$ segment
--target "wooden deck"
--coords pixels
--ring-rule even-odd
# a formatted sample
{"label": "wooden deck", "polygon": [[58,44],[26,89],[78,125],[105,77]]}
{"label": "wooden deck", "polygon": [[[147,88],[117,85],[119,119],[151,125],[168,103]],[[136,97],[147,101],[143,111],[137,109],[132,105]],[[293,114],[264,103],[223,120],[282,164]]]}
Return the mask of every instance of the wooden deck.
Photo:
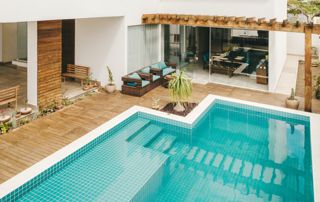
{"label": "wooden deck", "polygon": [[[44,158],[68,144],[105,122],[134,105],[139,105],[147,107],[151,106],[153,96],[157,96],[161,99],[160,103],[162,106],[169,101],[168,90],[162,87],[158,87],[140,98],[124,95],[117,93],[113,95],[102,93],[87,97],[83,100],[60,111],[32,122],[8,134],[0,136],[0,184]],[[194,91],[192,101],[199,102],[209,93],[224,96],[273,105],[279,106],[283,106],[286,96],[277,94],[273,94],[213,84],[206,85],[194,85]],[[320,112],[320,103],[315,101],[313,102],[314,112]],[[304,106],[302,102],[300,105]]]}

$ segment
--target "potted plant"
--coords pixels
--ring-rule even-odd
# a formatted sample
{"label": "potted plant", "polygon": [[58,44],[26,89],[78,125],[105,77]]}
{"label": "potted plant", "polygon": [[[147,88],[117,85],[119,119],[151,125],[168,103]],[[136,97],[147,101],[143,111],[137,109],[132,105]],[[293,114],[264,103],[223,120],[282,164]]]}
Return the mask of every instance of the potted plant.
{"label": "potted plant", "polygon": [[9,130],[10,128],[8,123],[1,122],[0,125],[0,134],[6,134]]}
{"label": "potted plant", "polygon": [[92,80],[91,77],[92,79],[92,74],[91,74],[89,75],[88,75],[84,81],[83,90],[86,91],[92,88],[91,82],[92,84]]}
{"label": "potted plant", "polygon": [[313,77],[315,78],[314,90],[315,96],[316,99],[320,99],[320,76],[315,77],[317,76]]}
{"label": "potted plant", "polygon": [[192,86],[191,79],[184,73],[186,72],[182,70],[178,73],[173,74],[173,78],[169,81],[169,85],[168,85],[171,98],[172,98],[172,100],[175,104],[174,110],[178,112],[182,112],[185,111],[185,107],[183,106],[183,102],[186,102],[191,95],[192,93]]}
{"label": "potted plant", "polygon": [[299,101],[295,98],[295,93],[294,88],[291,89],[291,93],[290,98],[289,96],[286,100],[286,107],[289,108],[294,109],[298,109],[299,105]]}
{"label": "potted plant", "polygon": [[114,83],[114,80],[112,72],[109,67],[110,66],[107,66],[108,78],[108,84],[106,85],[106,89],[108,93],[113,93],[116,89],[116,87]]}
{"label": "potted plant", "polygon": [[4,123],[9,121],[10,120],[10,116],[5,114],[5,110],[1,109],[3,110],[0,110],[0,123]]}
{"label": "potted plant", "polygon": [[32,109],[31,107],[28,107],[28,100],[26,99],[24,104],[24,108],[23,106],[20,110],[21,115],[26,115],[30,113],[31,113]]}

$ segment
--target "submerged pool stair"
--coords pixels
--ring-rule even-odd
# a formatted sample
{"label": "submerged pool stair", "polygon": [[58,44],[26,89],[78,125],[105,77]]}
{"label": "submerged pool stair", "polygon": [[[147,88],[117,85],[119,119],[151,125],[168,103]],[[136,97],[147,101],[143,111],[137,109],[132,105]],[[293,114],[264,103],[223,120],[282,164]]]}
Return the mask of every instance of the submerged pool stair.
{"label": "submerged pool stair", "polygon": [[127,140],[128,142],[140,145],[140,146],[144,146],[146,145],[154,139],[161,133],[162,130],[163,129],[158,126],[153,124],[149,124],[142,130],[129,137]]}
{"label": "submerged pool stair", "polygon": [[[273,163],[273,167],[270,163],[265,166],[259,160],[252,162],[235,157],[231,154],[225,155],[216,151],[208,151],[198,146],[190,146],[190,145],[177,142],[168,150],[167,154],[171,155],[170,160],[170,173],[176,172],[177,167],[178,168],[186,170],[191,170],[199,176],[203,178],[210,178],[211,180],[220,182],[223,184],[228,184],[249,194],[249,190],[259,192],[262,190],[266,193],[276,193],[280,196],[284,196],[286,197],[291,196],[292,198],[303,199],[303,191],[298,191],[302,189],[297,186],[294,187],[286,182],[285,178],[289,178],[291,176],[285,176],[281,170],[281,167],[277,164]],[[283,187],[280,190],[280,186],[283,186],[287,187],[286,192],[283,191]],[[245,186],[245,189],[239,187],[241,184]],[[299,182],[299,179],[292,179],[295,181]],[[222,173],[223,178],[219,177]],[[293,183],[296,185],[300,183]]]}

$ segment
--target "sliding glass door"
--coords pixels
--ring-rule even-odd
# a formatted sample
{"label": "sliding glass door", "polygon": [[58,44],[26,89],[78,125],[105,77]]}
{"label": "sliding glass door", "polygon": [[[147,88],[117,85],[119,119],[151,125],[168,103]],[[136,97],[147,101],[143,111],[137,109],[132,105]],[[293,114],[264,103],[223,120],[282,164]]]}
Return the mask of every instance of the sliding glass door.
{"label": "sliding glass door", "polygon": [[205,84],[209,82],[240,87],[264,90],[268,90],[268,32],[264,31],[255,31],[217,28],[171,25],[163,25],[164,49],[164,60],[173,63],[177,64],[180,69],[185,69],[188,75],[192,78],[195,83]]}
{"label": "sliding glass door", "polygon": [[197,83],[201,83],[206,84],[209,80],[209,48],[209,36],[210,30],[209,28],[201,27],[182,26],[174,25],[163,25],[164,41],[164,60],[173,63],[177,64],[179,69],[184,69],[191,78]]}

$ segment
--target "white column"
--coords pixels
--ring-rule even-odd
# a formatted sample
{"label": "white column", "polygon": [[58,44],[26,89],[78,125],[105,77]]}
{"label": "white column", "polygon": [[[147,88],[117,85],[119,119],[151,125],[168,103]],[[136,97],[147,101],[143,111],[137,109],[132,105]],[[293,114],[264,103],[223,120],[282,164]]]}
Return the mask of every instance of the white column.
{"label": "white column", "polygon": [[0,22],[0,62],[2,62],[2,25]]}
{"label": "white column", "polygon": [[27,78],[27,95],[28,103],[32,105],[37,106],[37,22],[28,22],[27,34],[28,44],[27,51],[28,59]]}
{"label": "white column", "polygon": [[268,76],[269,80],[269,91],[271,92],[275,92],[276,87],[282,71],[286,61],[287,55],[287,33],[283,32],[274,32],[270,31],[269,34],[269,72]]}

